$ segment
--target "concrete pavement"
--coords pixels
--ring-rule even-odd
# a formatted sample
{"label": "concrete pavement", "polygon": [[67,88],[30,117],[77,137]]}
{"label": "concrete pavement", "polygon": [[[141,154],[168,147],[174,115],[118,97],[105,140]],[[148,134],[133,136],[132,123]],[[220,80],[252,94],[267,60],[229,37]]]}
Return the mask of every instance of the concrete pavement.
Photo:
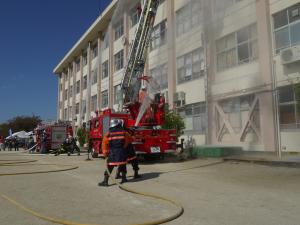
{"label": "concrete pavement", "polygon": [[[164,162],[145,163],[140,166],[143,179],[132,181],[133,170],[128,166],[128,178],[130,182],[125,185],[138,190],[158,194],[178,201],[185,207],[185,213],[178,219],[168,223],[176,225],[196,225],[200,224],[215,225],[265,224],[276,225],[286,224],[291,225],[299,225],[300,197],[300,170],[296,168],[274,167],[246,163],[232,162],[221,162],[216,159],[199,159],[182,162],[167,158]],[[77,156],[63,156],[55,157],[51,155],[27,155],[19,153],[13,153],[9,154],[1,152],[0,159],[35,159],[39,160],[31,165],[14,167],[0,167],[0,173],[10,171],[42,170],[45,166],[49,169],[60,167],[51,165],[46,166],[34,164],[58,164],[79,165],[78,169],[70,171],[55,173],[12,176],[0,176],[0,192],[19,202],[27,207],[45,215],[61,219],[74,221],[80,223],[103,224],[134,224],[165,217],[170,215],[176,211],[174,207],[167,203],[126,193],[113,185],[107,188],[98,187],[97,183],[103,178],[104,161],[100,159],[85,161],[87,155]],[[0,197],[0,217],[1,225],[42,225],[51,223],[41,220],[19,209],[4,199]]]}

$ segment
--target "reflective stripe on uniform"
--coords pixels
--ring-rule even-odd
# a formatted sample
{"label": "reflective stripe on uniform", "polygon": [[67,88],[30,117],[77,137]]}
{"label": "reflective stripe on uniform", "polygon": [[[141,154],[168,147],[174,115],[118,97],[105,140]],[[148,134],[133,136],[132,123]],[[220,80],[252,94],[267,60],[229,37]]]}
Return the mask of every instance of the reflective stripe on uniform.
{"label": "reflective stripe on uniform", "polygon": [[127,160],[126,162],[109,162],[108,165],[115,166],[123,165],[127,164]]}
{"label": "reflective stripe on uniform", "polygon": [[126,160],[129,161],[133,160],[137,158],[137,156],[133,156],[135,157],[131,157]]}
{"label": "reflective stripe on uniform", "polygon": [[123,136],[118,136],[114,137],[109,137],[108,139],[109,141],[114,140],[125,139],[125,137]]}

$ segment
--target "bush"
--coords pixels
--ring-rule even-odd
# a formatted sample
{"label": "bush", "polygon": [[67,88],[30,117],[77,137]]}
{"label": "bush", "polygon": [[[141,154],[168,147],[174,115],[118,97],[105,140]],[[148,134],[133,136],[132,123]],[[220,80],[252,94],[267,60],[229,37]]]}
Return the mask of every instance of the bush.
{"label": "bush", "polygon": [[80,147],[83,147],[86,142],[87,138],[87,133],[85,129],[83,128],[78,128],[77,130],[77,134],[78,140]]}
{"label": "bush", "polygon": [[166,113],[165,118],[165,122],[163,126],[164,129],[176,129],[176,133],[177,139],[184,133],[185,125],[184,121],[182,117],[176,113],[172,111],[170,111]]}

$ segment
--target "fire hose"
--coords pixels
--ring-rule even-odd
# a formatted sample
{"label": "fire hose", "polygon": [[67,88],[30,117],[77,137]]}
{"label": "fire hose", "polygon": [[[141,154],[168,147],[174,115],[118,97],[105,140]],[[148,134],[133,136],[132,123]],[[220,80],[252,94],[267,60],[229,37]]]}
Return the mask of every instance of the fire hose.
{"label": "fire hose", "polygon": [[[149,221],[144,223],[132,224],[130,225],[155,225],[164,223],[169,222],[178,218],[184,213],[184,209],[182,205],[176,201],[171,199],[154,194],[150,193],[146,193],[132,189],[120,183],[115,179],[111,175],[107,169],[109,175],[115,184],[117,184],[120,189],[127,192],[146,197],[152,198],[170,203],[170,204],[175,206],[178,210],[173,215],[157,220]],[[46,221],[58,224],[69,225],[97,225],[95,224],[86,224],[78,223],[70,221],[62,220],[43,215],[31,209],[30,209],[14,200],[3,194],[1,194],[2,199],[3,198],[20,209],[36,217]],[[69,170],[79,168],[77,167],[70,168],[58,170],[41,171],[25,173],[7,174],[0,174],[0,176],[14,175],[29,174],[44,173],[57,172]],[[201,167],[203,166],[197,166],[189,168],[182,170],[192,169]],[[8,166],[8,163],[0,163],[0,166]],[[176,172],[181,170],[175,170],[173,171],[167,171],[170,172]],[[43,165],[56,165],[54,164],[40,164]],[[9,164],[11,165],[19,163],[17,162]],[[213,165],[221,162],[211,164]],[[35,165],[37,164],[32,164]]]}

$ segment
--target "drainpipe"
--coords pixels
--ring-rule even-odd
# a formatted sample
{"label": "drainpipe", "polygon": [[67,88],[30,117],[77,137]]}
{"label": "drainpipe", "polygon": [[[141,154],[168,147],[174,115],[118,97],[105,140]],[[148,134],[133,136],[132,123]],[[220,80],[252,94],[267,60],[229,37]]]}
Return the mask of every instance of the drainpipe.
{"label": "drainpipe", "polygon": [[281,145],[281,137],[280,124],[279,105],[278,103],[279,101],[277,86],[276,71],[276,61],[273,60],[272,67],[272,89],[273,93],[274,105],[275,116],[274,118],[276,126],[277,146],[277,155],[280,160],[282,158]]}

